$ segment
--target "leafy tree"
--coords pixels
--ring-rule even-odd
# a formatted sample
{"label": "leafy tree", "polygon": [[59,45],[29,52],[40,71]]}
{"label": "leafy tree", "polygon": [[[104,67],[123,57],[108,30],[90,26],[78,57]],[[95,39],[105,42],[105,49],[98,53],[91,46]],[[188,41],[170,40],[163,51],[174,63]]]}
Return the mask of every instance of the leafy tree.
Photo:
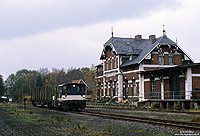
{"label": "leafy tree", "polygon": [[16,74],[13,74],[9,75],[9,76],[5,82],[6,89],[8,90],[10,95],[11,95],[12,98],[13,96],[13,100],[22,100],[24,96],[29,95],[30,95],[30,88],[32,88],[36,87],[36,85],[38,78],[41,74],[38,72],[34,70],[33,71],[24,69],[17,71]]}
{"label": "leafy tree", "polygon": [[[37,71],[35,70],[31,70],[23,69],[16,72],[16,74],[12,74],[6,79],[5,84],[6,90],[8,90],[12,98],[13,96],[13,100],[22,100],[23,96],[30,95],[30,89],[38,86],[42,86],[46,85],[51,86],[56,86],[63,83],[71,83],[73,79],[74,80],[80,79],[84,79],[89,86],[89,93],[95,96],[96,91],[95,90],[96,83],[95,82],[95,70],[93,65],[91,68],[84,67],[82,68],[74,68],[72,67],[67,70],[67,73],[64,68],[60,69],[53,68],[51,73],[47,68],[42,68]],[[0,80],[0,87],[1,85],[1,78]],[[0,91],[0,95],[2,93],[1,89]]]}
{"label": "leafy tree", "polygon": [[88,85],[89,86],[88,91],[87,93],[92,95],[94,98],[96,95],[96,85],[95,72],[95,68],[93,64],[92,66],[89,70],[84,76],[84,80]]}
{"label": "leafy tree", "polygon": [[61,69],[61,70],[53,68],[52,71],[53,72],[51,72],[46,75],[46,84],[51,86],[55,86],[66,82],[66,73],[64,69]]}
{"label": "leafy tree", "polygon": [[4,91],[5,91],[3,82],[3,78],[1,74],[0,76],[0,96],[4,95]]}
{"label": "leafy tree", "polygon": [[36,87],[44,86],[45,84],[45,79],[41,76],[43,75],[39,75],[37,78],[36,85]]}
{"label": "leafy tree", "polygon": [[7,90],[11,90],[9,89],[13,88],[14,85],[16,80],[15,81],[15,76],[16,75],[13,74],[9,75],[10,76],[6,79],[5,83],[5,87]]}
{"label": "leafy tree", "polygon": [[72,68],[71,66],[71,68],[67,70],[66,76],[68,84],[69,83],[73,81],[73,80],[82,79],[83,79],[83,74],[80,68],[76,69],[77,68]]}
{"label": "leafy tree", "polygon": [[45,76],[49,73],[51,72],[47,69],[49,68],[41,68],[37,71],[42,75]]}

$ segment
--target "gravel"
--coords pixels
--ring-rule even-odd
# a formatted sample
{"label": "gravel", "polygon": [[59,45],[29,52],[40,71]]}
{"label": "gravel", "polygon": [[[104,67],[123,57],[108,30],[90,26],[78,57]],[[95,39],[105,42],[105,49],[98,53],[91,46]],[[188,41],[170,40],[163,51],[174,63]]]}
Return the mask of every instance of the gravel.
{"label": "gravel", "polygon": [[141,116],[155,118],[167,119],[178,120],[183,121],[187,121],[191,120],[191,118],[195,117],[200,116],[200,115],[190,114],[182,113],[178,113],[162,112],[146,111],[129,110],[120,110],[105,108],[85,108],[88,110],[92,110],[101,112],[105,112],[114,113],[123,114],[137,116]]}
{"label": "gravel", "polygon": [[37,114],[30,114],[34,118],[38,119],[38,116],[43,117],[43,119],[51,119],[52,117],[59,116],[63,117],[64,122],[51,124],[52,123],[33,123],[23,122],[23,123],[19,120],[17,120],[10,115],[4,109],[0,108],[0,135],[7,136],[48,136],[60,135],[63,136],[80,136],[78,135],[87,136],[97,136],[101,135],[102,136],[106,135],[119,136],[163,136],[174,135],[191,134],[200,134],[200,133],[196,132],[179,129],[173,128],[168,128],[160,126],[156,126],[148,124],[135,122],[122,121],[107,119],[103,119],[103,118],[85,115],[81,115],[68,112],[56,111],[55,110],[39,109],[38,110]]}

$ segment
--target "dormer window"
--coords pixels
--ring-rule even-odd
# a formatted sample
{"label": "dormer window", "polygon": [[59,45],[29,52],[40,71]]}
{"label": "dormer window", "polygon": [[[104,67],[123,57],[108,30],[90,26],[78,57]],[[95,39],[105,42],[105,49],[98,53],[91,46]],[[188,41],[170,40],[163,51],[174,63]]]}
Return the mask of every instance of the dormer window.
{"label": "dormer window", "polygon": [[161,50],[161,52],[158,52],[158,64],[160,65],[164,65],[164,54]]}
{"label": "dormer window", "polygon": [[173,53],[169,53],[168,56],[168,61],[169,65],[174,65],[174,54]]}

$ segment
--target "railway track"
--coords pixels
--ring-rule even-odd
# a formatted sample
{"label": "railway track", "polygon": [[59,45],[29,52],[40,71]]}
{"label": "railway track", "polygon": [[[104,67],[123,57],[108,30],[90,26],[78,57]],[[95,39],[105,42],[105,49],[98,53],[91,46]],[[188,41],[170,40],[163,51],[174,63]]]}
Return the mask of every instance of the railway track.
{"label": "railway track", "polygon": [[[141,117],[129,115],[119,114],[99,112],[87,110],[82,110],[80,111],[67,111],[69,112],[77,114],[87,115],[92,116],[100,117],[109,119],[118,120],[133,122],[138,122],[151,124],[161,126],[161,125],[164,126],[179,128],[191,130],[200,131],[200,123],[196,123],[183,121],[172,120],[160,119],[155,118]],[[56,110],[52,108],[51,111],[62,113],[62,114],[67,112],[61,111]],[[51,110],[47,108],[46,108],[44,109],[49,110]],[[37,108],[39,107],[35,107],[33,108]]]}
{"label": "railway track", "polygon": [[[178,113],[189,114],[196,115],[200,115],[200,112],[195,112],[181,111],[175,111],[165,110],[167,111],[163,110],[148,110],[148,111],[162,113]],[[132,110],[130,108],[118,107],[111,107],[113,106],[109,107],[110,108],[108,109],[121,110]],[[99,106],[87,105],[87,108],[100,108],[104,109],[105,107],[105,109],[109,108],[105,106]],[[147,110],[138,110],[137,108],[137,111],[145,111]],[[133,110],[134,112],[134,109]]]}
{"label": "railway track", "polygon": [[162,119],[149,118],[145,117],[131,116],[124,115],[118,114],[108,113],[98,112],[85,110],[83,111],[72,111],[72,113],[88,115],[93,116],[101,117],[110,119],[119,120],[135,122],[150,123],[148,124],[160,125],[174,127],[187,129],[192,130],[196,130],[200,131],[200,123],[187,122],[183,121],[168,120]]}

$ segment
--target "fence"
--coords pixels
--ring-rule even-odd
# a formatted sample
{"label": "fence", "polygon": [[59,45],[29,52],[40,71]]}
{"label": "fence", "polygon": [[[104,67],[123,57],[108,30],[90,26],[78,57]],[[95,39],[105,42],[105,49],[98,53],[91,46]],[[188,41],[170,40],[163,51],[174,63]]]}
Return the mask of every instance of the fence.
{"label": "fence", "polygon": [[146,99],[187,99],[185,98],[190,99],[200,99],[200,90],[194,90],[190,91],[169,91],[159,92],[161,91],[157,92],[152,92],[144,93],[145,100]]}

